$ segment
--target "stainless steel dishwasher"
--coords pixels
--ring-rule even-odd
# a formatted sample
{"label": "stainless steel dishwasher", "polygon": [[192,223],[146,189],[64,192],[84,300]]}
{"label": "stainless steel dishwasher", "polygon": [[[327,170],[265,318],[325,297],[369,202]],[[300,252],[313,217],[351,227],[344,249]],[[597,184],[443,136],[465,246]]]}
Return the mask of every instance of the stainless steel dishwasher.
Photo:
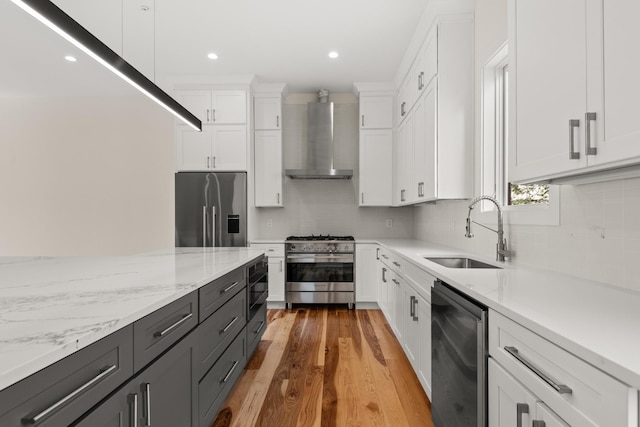
{"label": "stainless steel dishwasher", "polygon": [[438,280],[432,289],[432,408],[433,421],[436,427],[487,427],[487,308],[475,301],[470,299],[448,285]]}

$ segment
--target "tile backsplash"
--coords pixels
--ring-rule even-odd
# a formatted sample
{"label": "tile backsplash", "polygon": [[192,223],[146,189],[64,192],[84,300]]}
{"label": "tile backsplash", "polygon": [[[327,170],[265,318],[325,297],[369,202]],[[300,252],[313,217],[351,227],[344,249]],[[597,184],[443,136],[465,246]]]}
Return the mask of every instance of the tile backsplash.
{"label": "tile backsplash", "polygon": [[[515,253],[510,261],[517,265],[532,266],[608,283],[640,291],[640,275],[638,271],[640,255],[640,178],[576,186],[560,186],[560,226],[505,225],[506,235],[510,249]],[[474,228],[475,237],[471,239],[464,238],[468,201],[455,201],[415,208],[415,234],[416,238],[455,247],[490,258],[495,255],[496,233],[478,227]]]}

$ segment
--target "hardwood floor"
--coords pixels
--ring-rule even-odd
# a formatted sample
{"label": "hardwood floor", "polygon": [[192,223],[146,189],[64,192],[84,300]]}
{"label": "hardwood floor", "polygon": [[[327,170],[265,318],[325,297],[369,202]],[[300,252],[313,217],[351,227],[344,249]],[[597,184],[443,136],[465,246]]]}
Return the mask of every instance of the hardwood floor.
{"label": "hardwood floor", "polygon": [[349,310],[337,306],[315,307],[310,306],[289,310],[268,310],[268,327],[257,349],[211,427],[228,427],[266,426],[273,427],[306,426],[391,426],[432,427],[430,403],[383,314],[378,310]]}

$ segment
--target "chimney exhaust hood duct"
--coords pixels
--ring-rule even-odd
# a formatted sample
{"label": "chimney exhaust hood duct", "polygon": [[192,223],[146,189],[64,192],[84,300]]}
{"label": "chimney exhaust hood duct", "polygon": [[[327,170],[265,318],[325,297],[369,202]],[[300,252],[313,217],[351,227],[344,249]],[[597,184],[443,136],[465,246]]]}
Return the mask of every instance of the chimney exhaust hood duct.
{"label": "chimney exhaust hood duct", "polygon": [[307,165],[305,169],[288,169],[284,171],[287,177],[294,179],[351,179],[353,174],[353,170],[342,170],[334,169],[333,158],[334,150],[333,127],[334,106],[332,102],[328,102],[329,90],[323,89],[318,92],[319,102],[308,103],[307,146]]}

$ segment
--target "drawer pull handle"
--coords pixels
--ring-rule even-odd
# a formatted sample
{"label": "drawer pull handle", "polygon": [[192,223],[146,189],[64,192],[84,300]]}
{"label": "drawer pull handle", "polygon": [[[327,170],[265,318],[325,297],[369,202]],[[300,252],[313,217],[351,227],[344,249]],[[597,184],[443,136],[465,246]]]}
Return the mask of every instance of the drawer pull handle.
{"label": "drawer pull handle", "polygon": [[138,395],[136,394],[130,394],[128,395],[128,399],[130,406],[130,425],[133,427],[138,427]]}
{"label": "drawer pull handle", "polygon": [[193,315],[193,313],[188,313],[190,314],[185,314],[182,318],[175,323],[168,327],[162,331],[155,332],[153,336],[156,338],[159,338],[164,336],[182,324],[190,319]]}
{"label": "drawer pull handle", "polygon": [[529,405],[525,403],[517,403],[516,409],[517,413],[517,427],[522,427],[522,415],[524,414],[528,414],[529,412]]}
{"label": "drawer pull handle", "polygon": [[226,288],[220,291],[220,294],[224,294],[228,292],[239,284],[238,280]]}
{"label": "drawer pull handle", "polygon": [[504,349],[506,351],[516,359],[528,368],[549,385],[560,394],[572,394],[572,389],[566,385],[558,384],[554,381],[547,375],[529,361],[519,354],[519,352],[517,348],[510,346],[505,346]]}
{"label": "drawer pull handle", "polygon": [[239,362],[240,361],[234,361],[234,362],[231,368],[228,372],[223,379],[220,380],[220,383],[226,383],[229,378],[230,377],[237,366]]}
{"label": "drawer pull handle", "polygon": [[265,324],[265,323],[266,322],[262,321],[261,320],[260,325],[254,333],[257,334],[261,331]]}
{"label": "drawer pull handle", "polygon": [[386,259],[389,259],[387,255],[383,254],[382,253],[382,257]]}
{"label": "drawer pull handle", "polygon": [[400,264],[398,262],[394,261],[393,264],[398,267],[400,267]]}
{"label": "drawer pull handle", "polygon": [[96,384],[104,379],[117,369],[117,365],[113,365],[106,368],[101,369],[99,374],[89,381],[44,410],[32,417],[25,417],[21,419],[22,423],[34,425],[39,423],[48,417],[53,413],[66,404]]}
{"label": "drawer pull handle", "polygon": [[233,325],[238,319],[238,317],[234,317],[231,321],[226,327],[219,331],[219,334],[222,334],[227,332]]}
{"label": "drawer pull handle", "polygon": [[395,279],[392,279],[392,280],[396,285],[400,285],[400,282]]}
{"label": "drawer pull handle", "polygon": [[145,426],[151,426],[151,406],[150,387],[150,383],[145,383],[144,386],[144,391],[143,398],[145,405]]}

